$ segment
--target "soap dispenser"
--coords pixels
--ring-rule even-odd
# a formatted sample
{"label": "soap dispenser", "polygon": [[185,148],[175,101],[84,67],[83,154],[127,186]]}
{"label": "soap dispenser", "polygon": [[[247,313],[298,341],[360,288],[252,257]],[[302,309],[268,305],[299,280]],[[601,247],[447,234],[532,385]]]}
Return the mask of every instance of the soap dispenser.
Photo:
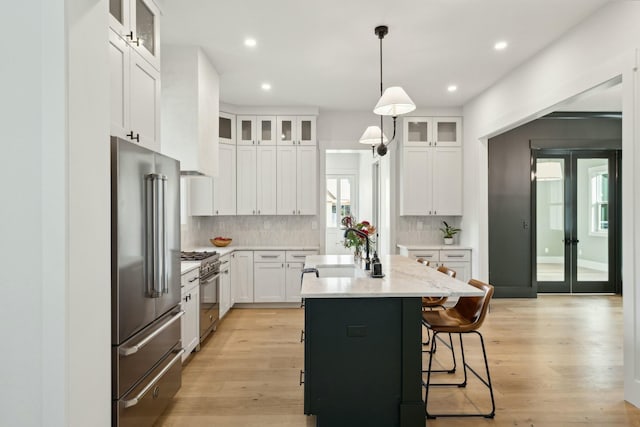
{"label": "soap dispenser", "polygon": [[382,272],[382,266],[379,258],[377,254],[377,251],[375,251],[373,256],[372,263],[373,269],[372,267],[372,272],[371,277],[376,278],[381,278],[385,276]]}

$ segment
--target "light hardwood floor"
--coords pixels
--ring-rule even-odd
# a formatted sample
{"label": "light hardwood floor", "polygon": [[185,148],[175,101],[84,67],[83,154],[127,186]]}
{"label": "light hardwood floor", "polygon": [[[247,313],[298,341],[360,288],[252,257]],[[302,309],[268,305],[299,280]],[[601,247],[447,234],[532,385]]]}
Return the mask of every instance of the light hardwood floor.
{"label": "light hardwood floor", "polygon": [[[582,426],[640,426],[640,410],[623,401],[622,334],[622,299],[615,296],[542,296],[537,299],[495,299],[481,331],[485,337],[496,402],[496,417],[492,420],[477,418],[440,418],[424,422],[429,426],[525,426],[529,427]],[[303,346],[299,341],[304,313],[299,309],[234,309],[223,320],[217,331],[184,367],[183,384],[173,403],[156,426],[262,427],[267,426],[295,427],[315,426],[315,418],[303,415],[303,389],[298,385],[299,373],[303,366]],[[429,410],[487,409],[488,396],[477,381],[471,380],[467,390],[454,388],[433,389]],[[472,366],[479,366],[477,339],[470,336],[465,342]],[[439,347],[437,355],[443,364],[449,361],[444,347]]]}

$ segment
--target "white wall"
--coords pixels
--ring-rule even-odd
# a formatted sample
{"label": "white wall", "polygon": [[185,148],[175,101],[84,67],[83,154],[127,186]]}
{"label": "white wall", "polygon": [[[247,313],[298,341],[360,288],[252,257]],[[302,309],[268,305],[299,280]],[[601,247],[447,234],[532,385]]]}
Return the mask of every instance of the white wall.
{"label": "white wall", "polygon": [[553,110],[554,105],[615,77],[622,76],[623,92],[623,271],[625,326],[625,398],[636,405],[640,405],[640,344],[635,324],[635,314],[640,308],[635,289],[638,278],[633,267],[639,262],[634,248],[635,242],[640,242],[640,234],[634,226],[634,219],[639,217],[635,202],[640,195],[640,182],[634,172],[634,165],[640,165],[640,159],[633,148],[639,143],[637,111],[633,108],[640,98],[637,91],[636,62],[636,50],[640,45],[640,2],[632,1],[619,1],[610,3],[476,98],[464,106],[464,220],[462,226],[465,230],[463,237],[464,243],[473,246],[473,270],[481,280],[488,278],[487,138],[524,123]]}
{"label": "white wall", "polygon": [[20,34],[20,43],[4,42],[2,76],[0,83],[0,124],[3,130],[0,176],[3,203],[0,212],[0,260],[0,286],[3,292],[3,307],[0,316],[3,344],[0,360],[0,424],[10,426],[107,426],[110,419],[110,317],[108,304],[100,304],[110,299],[109,184],[108,136],[109,132],[107,14],[107,0],[38,0],[27,2],[16,2],[4,8],[0,18],[3,40],[8,41]]}

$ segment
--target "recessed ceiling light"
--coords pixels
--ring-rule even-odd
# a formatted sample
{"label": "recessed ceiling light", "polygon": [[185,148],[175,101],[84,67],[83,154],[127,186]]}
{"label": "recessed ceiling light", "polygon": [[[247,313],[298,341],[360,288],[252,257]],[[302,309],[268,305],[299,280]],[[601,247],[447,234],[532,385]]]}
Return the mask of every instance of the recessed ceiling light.
{"label": "recessed ceiling light", "polygon": [[272,90],[271,89],[271,84],[267,83],[263,83],[261,86],[262,89],[266,91]]}
{"label": "recessed ceiling light", "polygon": [[244,42],[245,46],[250,47],[255,47],[257,43],[257,42],[255,39],[251,38],[246,38]]}
{"label": "recessed ceiling light", "polygon": [[447,88],[447,90],[450,92],[454,92],[458,90],[456,89],[458,89],[456,85],[449,85]]}
{"label": "recessed ceiling light", "polygon": [[505,50],[508,45],[509,44],[505,41],[499,41],[494,44],[494,49],[497,50]]}

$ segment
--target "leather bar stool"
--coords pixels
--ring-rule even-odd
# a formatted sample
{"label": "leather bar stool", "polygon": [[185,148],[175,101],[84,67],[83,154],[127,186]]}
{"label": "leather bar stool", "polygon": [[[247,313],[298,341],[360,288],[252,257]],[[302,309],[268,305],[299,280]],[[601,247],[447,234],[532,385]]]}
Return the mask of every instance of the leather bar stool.
{"label": "leather bar stool", "polygon": [[[443,310],[423,311],[422,316],[424,325],[433,332],[433,336],[425,386],[425,413],[428,418],[460,416],[466,417],[473,416],[480,416],[492,419],[495,415],[495,404],[484,341],[482,335],[478,330],[486,317],[490,301],[494,291],[493,286],[471,278],[469,284],[483,291],[484,295],[480,297],[460,297],[458,301],[454,307]],[[492,407],[489,413],[448,413],[436,414],[428,412],[428,405],[429,387],[448,386],[467,387],[467,369],[471,372],[489,389]],[[452,334],[457,333],[459,336],[464,374],[464,380],[460,383],[431,383],[432,373],[436,372],[432,368],[436,339],[440,333]],[[483,355],[486,374],[486,378],[484,378],[466,362],[463,338],[467,334],[475,334],[479,336]],[[450,347],[453,355],[453,346]]]}
{"label": "leather bar stool", "polygon": [[[422,310],[433,310],[434,308],[438,308],[445,309],[444,304],[447,300],[447,297],[422,297]],[[441,264],[436,270],[440,272],[448,275],[453,278],[457,277],[456,276],[456,272]],[[425,346],[429,344],[431,339],[429,330],[427,328],[427,340],[423,342]],[[430,265],[430,261],[426,261],[426,266]],[[418,262],[419,262],[423,259],[419,257]],[[423,351],[427,352],[430,350],[425,350]],[[455,365],[454,368],[455,371]]]}

